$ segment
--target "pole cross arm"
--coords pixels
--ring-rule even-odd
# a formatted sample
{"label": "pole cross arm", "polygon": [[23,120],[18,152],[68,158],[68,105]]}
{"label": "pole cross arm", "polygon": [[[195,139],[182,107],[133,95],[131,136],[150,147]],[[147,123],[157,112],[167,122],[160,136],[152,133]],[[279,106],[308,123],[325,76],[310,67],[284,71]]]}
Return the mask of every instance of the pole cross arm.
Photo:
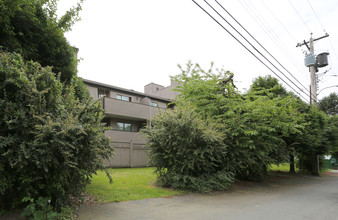
{"label": "pole cross arm", "polygon": [[[295,46],[297,47],[301,47],[299,46],[307,45],[305,46],[309,49],[307,50],[310,50],[310,47],[308,45],[309,41],[305,41],[305,39],[303,43],[299,43]],[[312,40],[315,41],[328,37],[329,37],[329,34],[327,33],[323,36]]]}

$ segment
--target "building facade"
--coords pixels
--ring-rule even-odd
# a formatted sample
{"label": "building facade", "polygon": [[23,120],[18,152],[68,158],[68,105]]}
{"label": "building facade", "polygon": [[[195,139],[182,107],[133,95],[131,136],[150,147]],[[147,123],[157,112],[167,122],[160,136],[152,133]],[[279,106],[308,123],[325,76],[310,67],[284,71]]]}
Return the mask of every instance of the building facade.
{"label": "building facade", "polygon": [[115,153],[114,158],[104,162],[106,166],[115,167],[143,167],[149,165],[148,161],[147,150],[144,146],[146,142],[145,138],[139,131],[147,125],[151,125],[152,118],[160,112],[166,110],[177,94],[177,93],[171,90],[177,85],[172,79],[170,86],[166,87],[153,83],[148,84],[144,88],[144,93],[139,92],[85,79],[82,79],[86,85],[91,95],[94,99],[101,99],[103,108],[105,112],[105,117],[103,121],[111,128],[104,133],[111,138],[113,142],[111,142],[115,149]]}

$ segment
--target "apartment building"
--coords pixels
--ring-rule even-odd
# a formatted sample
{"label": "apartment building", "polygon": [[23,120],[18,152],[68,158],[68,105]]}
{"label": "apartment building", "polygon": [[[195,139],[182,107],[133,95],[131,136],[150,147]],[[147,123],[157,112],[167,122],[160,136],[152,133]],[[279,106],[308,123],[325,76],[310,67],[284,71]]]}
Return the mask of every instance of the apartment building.
{"label": "apartment building", "polygon": [[144,88],[144,93],[119,87],[84,79],[81,80],[86,84],[91,96],[95,99],[102,99],[102,106],[105,111],[105,115],[104,122],[111,128],[104,133],[112,139],[112,145],[114,146],[116,155],[110,160],[105,162],[105,166],[118,167],[140,167],[149,166],[148,161],[147,150],[144,146],[146,142],[145,138],[139,131],[147,125],[151,125],[151,119],[161,111],[171,108],[170,104],[177,94],[178,93],[171,90],[178,85],[171,79],[171,85],[167,87],[153,83],[148,84]]}

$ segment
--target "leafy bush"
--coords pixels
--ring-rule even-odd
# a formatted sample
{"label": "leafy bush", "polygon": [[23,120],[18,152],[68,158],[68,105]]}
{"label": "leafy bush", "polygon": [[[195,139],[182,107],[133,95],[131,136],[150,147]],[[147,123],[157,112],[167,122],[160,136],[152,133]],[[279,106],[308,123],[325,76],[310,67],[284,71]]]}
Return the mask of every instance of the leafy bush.
{"label": "leafy bush", "polygon": [[49,220],[56,219],[58,215],[58,213],[54,211],[53,212],[53,208],[50,204],[51,201],[50,198],[47,198],[39,197],[35,202],[34,199],[28,197],[24,197],[22,201],[25,202],[29,202],[29,204],[24,210],[22,214],[23,216],[32,217],[32,219],[44,219]]}
{"label": "leafy bush", "polygon": [[50,68],[43,68],[37,63],[23,61],[20,55],[1,52],[0,57],[0,183],[0,208],[19,208],[23,206],[22,199],[26,197],[36,199],[40,197],[51,197],[51,206],[60,208],[67,203],[69,194],[79,194],[90,181],[90,177],[99,169],[103,169],[102,160],[112,154],[113,150],[103,132],[104,126],[101,122],[103,111],[98,101],[93,101],[88,92],[85,91],[82,82],[77,78],[73,78],[69,86],[63,85]]}
{"label": "leafy bush", "polygon": [[217,123],[209,119],[201,120],[190,106],[176,108],[174,111],[166,111],[154,117],[152,122],[153,127],[143,131],[147,137],[150,150],[150,160],[156,167],[156,172],[158,176],[158,182],[163,185],[175,188],[186,189],[199,192],[207,192],[213,190],[221,190],[227,188],[233,181],[233,174],[227,170],[227,147],[224,143],[224,137],[221,131],[222,127]]}
{"label": "leafy bush", "polygon": [[48,197],[40,197],[36,200],[33,199],[28,197],[24,197],[22,201],[25,203],[29,203],[24,209],[21,215],[24,216],[29,217],[29,219],[54,220],[60,219],[59,220],[73,219],[73,214],[71,208],[62,208],[60,213],[56,212],[52,206],[51,205],[51,199]]}

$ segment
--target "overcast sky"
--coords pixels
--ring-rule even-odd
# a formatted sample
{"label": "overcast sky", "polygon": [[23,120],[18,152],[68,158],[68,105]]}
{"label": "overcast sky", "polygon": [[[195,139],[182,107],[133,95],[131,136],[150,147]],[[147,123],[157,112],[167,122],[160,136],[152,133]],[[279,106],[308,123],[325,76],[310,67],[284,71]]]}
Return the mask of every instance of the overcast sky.
{"label": "overcast sky", "polygon": [[[194,63],[198,63],[206,69],[214,62],[216,67],[228,70],[235,74],[235,83],[241,91],[248,89],[254,78],[269,74],[275,76],[271,71],[262,64],[204,12],[191,0],[86,0],[81,11],[82,20],[73,26],[73,30],[65,34],[71,45],[79,48],[79,55],[82,59],[79,65],[79,76],[91,80],[142,92],[144,85],[152,82],[165,86],[170,84],[170,76],[180,74],[177,64],[185,65],[190,60]],[[279,66],[272,58],[251,39],[249,40],[265,55],[290,79],[297,84],[298,88],[289,81],[260,56],[273,70],[298,92],[301,88],[306,94],[310,84],[310,74],[304,64],[304,53],[308,49],[304,46],[296,48],[297,44],[309,39],[312,32],[315,39],[328,33],[330,37],[315,42],[315,54],[329,51],[329,67],[319,69],[319,75],[329,69],[325,75],[319,78],[319,91],[329,86],[338,85],[338,77],[330,76],[338,74],[337,56],[338,50],[338,0],[239,0],[233,1],[219,0],[226,10],[246,28],[284,67]],[[212,10],[203,0],[195,1],[212,14],[226,28],[243,42],[245,41],[219,17]],[[235,25],[239,32],[248,36],[213,0],[208,0],[231,24]],[[60,15],[66,9],[76,4],[77,0],[59,0],[59,7]],[[322,90],[319,95],[319,99],[332,92],[338,92],[338,87]],[[243,43],[257,55],[248,43]],[[294,76],[302,85],[293,78]],[[305,94],[301,93],[305,97],[309,99]],[[290,90],[287,85],[282,83]]]}

